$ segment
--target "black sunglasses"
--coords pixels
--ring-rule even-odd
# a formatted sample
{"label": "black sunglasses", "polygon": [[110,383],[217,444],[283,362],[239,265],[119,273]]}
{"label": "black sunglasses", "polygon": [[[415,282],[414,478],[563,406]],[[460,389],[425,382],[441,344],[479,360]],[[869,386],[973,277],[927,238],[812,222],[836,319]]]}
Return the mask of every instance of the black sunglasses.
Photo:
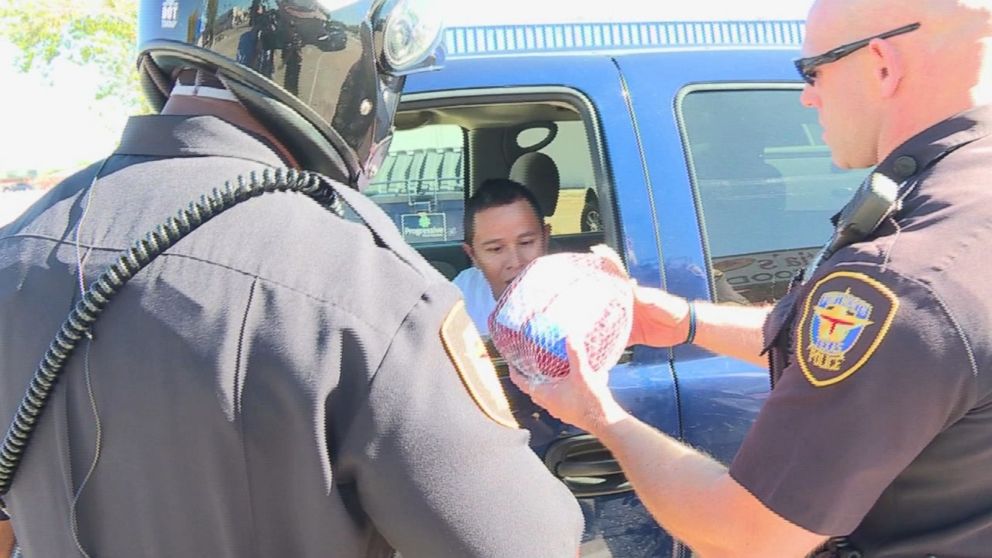
{"label": "black sunglasses", "polygon": [[818,67],[841,59],[865,47],[874,39],[885,39],[917,30],[922,25],[917,22],[857,41],[842,45],[818,55],[794,60],[795,67],[804,81],[810,85],[814,85]]}

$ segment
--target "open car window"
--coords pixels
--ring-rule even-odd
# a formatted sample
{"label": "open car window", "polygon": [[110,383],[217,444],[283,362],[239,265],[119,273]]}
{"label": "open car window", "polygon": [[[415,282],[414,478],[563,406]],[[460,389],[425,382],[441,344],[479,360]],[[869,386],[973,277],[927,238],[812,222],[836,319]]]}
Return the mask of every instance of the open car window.
{"label": "open car window", "polygon": [[[600,216],[598,190],[594,162],[597,154],[590,146],[591,127],[580,111],[559,100],[515,102],[507,98],[496,98],[491,101],[460,104],[453,98],[449,107],[439,101],[426,109],[401,109],[397,119],[397,130],[386,159],[365,192],[389,215],[406,241],[420,251],[430,263],[450,279],[471,265],[462,249],[465,200],[479,183],[489,178],[512,178],[533,191],[546,211],[552,232],[551,251],[584,251],[593,245],[604,241],[604,228]],[[549,164],[558,180],[545,180]]]}

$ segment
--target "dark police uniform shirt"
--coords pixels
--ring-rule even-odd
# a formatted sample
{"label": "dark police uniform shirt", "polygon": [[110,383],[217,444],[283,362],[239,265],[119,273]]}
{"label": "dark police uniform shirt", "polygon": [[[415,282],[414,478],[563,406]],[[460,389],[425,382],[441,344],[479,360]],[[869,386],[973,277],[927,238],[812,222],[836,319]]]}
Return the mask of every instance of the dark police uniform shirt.
{"label": "dark police uniform shirt", "polygon": [[982,107],[956,116],[927,129],[896,149],[877,169],[909,191],[899,212],[871,237],[839,251],[777,305],[765,326],[765,338],[771,345],[776,385],[731,467],[731,475],[773,511],[805,529],[825,535],[846,535],[868,557],[992,557],[992,256],[992,107]]}
{"label": "dark police uniform shirt", "polygon": [[[388,219],[365,197],[341,189],[369,225],[342,219],[299,193],[264,194],[220,214],[155,260],[113,299],[93,330],[94,341],[77,349],[60,381],[6,499],[19,541],[29,557],[78,556],[71,525],[75,523],[80,545],[94,557],[388,556],[393,545],[407,557],[575,557],[583,524],[577,503],[527,447],[528,432],[515,428],[493,370],[455,288],[406,245]],[[249,134],[213,117],[150,116],[133,118],[94,188],[89,189],[96,165],[66,180],[0,234],[0,418],[9,422],[41,357],[78,295],[76,225],[86,216],[78,235],[85,282],[91,284],[123,248],[194,199],[240,174],[282,164],[273,152]]]}

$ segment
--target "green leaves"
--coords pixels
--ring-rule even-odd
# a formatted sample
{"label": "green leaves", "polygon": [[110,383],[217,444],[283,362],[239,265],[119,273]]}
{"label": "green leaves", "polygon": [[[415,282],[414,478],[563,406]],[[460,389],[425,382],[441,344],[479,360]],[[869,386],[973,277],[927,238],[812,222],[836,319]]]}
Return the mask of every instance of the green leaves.
{"label": "green leaves", "polygon": [[62,59],[80,65],[92,67],[101,76],[101,85],[96,94],[97,99],[115,98],[135,112],[147,112],[148,108],[141,94],[135,66],[136,52],[137,2],[133,0],[9,0],[0,7],[0,35],[20,51],[14,64],[23,72],[39,72],[46,77],[55,59]]}

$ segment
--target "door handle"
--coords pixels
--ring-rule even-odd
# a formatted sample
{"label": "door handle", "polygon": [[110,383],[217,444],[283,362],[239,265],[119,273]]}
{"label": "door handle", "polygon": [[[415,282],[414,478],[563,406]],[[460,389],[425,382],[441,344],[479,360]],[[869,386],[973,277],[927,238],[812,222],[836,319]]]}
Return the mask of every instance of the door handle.
{"label": "door handle", "polygon": [[557,440],[550,445],[545,455],[545,465],[578,497],[593,497],[628,492],[632,489],[619,464],[606,447],[596,438],[588,434],[583,434]]}
{"label": "door handle", "polygon": [[592,477],[618,474],[622,474],[622,469],[619,464],[615,459],[603,459],[592,461],[576,461],[572,462],[566,461],[560,462],[557,466],[556,472],[561,478],[576,477]]}

